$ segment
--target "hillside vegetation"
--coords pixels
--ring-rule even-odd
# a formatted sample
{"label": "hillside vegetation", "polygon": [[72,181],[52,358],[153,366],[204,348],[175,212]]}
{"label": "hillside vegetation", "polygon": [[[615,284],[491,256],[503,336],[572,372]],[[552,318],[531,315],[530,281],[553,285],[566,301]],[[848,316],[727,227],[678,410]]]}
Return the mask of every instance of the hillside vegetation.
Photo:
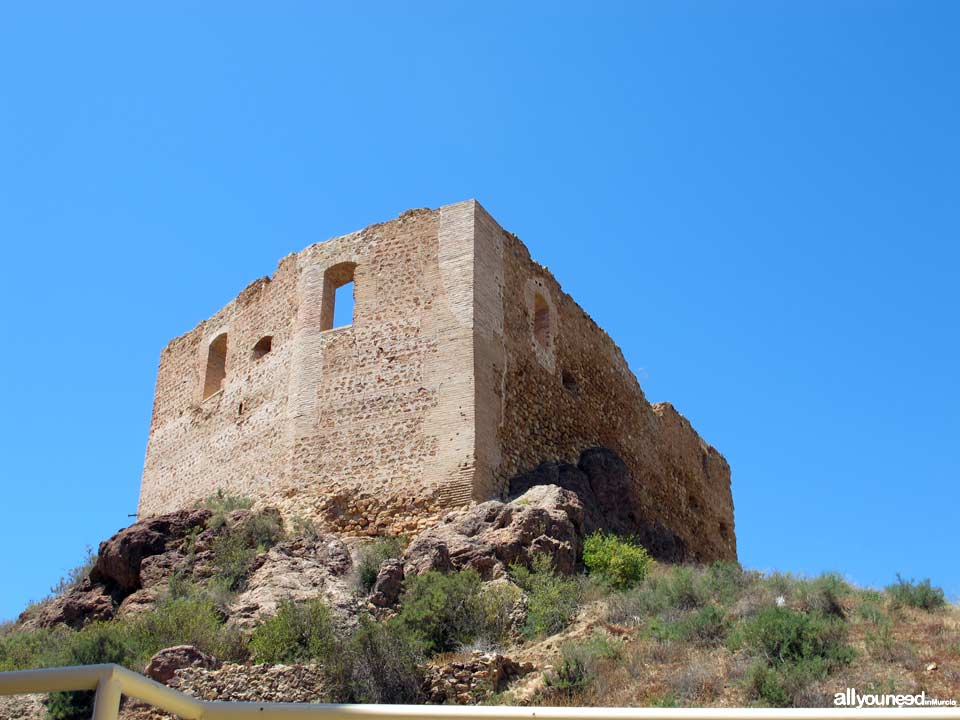
{"label": "hillside vegetation", "polygon": [[[177,545],[178,566],[154,589],[149,603],[108,620],[89,619],[73,629],[62,623],[37,627],[43,603],[0,630],[0,670],[113,662],[141,672],[158,650],[188,644],[213,660],[259,668],[275,665],[308,665],[322,676],[323,700],[342,702],[470,702],[565,705],[664,706],[831,706],[834,694],[851,687],[861,692],[919,693],[942,698],[960,698],[960,613],[930,581],[898,580],[882,591],[855,588],[833,573],[814,578],[754,572],[728,562],[704,566],[660,564],[629,539],[598,531],[584,538],[575,572],[562,574],[548,553],[531,553],[526,560],[509,564],[505,575],[493,579],[474,568],[406,575],[400,582],[397,599],[383,607],[368,602],[383,587],[384,570],[404,555],[404,538],[383,538],[356,544],[349,559],[350,598],[333,602],[326,596],[281,599],[273,610],[251,622],[238,622],[237,599],[271,548],[323,542],[308,522],[285,528],[274,513],[249,511],[247,503],[223,497],[210,501],[211,514]],[[47,716],[57,719],[89,716],[90,694],[61,692],[48,699]],[[469,682],[443,669],[462,670],[481,656],[487,662],[501,655],[510,659],[496,679],[483,672]],[[87,563],[56,589],[61,596],[89,579],[94,563]]]}

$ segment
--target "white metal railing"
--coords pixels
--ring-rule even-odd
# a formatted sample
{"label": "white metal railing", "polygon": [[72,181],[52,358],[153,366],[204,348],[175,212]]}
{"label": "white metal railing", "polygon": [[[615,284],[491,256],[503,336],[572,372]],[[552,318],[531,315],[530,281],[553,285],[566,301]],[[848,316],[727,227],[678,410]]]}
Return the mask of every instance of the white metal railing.
{"label": "white metal railing", "polygon": [[620,720],[731,720],[738,717],[747,720],[825,720],[829,718],[869,718],[883,720],[921,717],[927,720],[960,720],[960,707],[886,708],[866,709],[830,708],[795,709],[728,708],[678,709],[673,708],[529,707],[419,705],[353,705],[203,701],[184,694],[117,665],[103,664],[0,673],[0,695],[7,695],[89,690],[96,690],[93,720],[117,720],[121,694],[142,701],[187,720],[219,720],[253,718],[264,720],[285,720],[293,716],[320,718],[324,720],[412,720],[423,718],[442,720],[489,720],[493,718],[551,720],[610,718]]}

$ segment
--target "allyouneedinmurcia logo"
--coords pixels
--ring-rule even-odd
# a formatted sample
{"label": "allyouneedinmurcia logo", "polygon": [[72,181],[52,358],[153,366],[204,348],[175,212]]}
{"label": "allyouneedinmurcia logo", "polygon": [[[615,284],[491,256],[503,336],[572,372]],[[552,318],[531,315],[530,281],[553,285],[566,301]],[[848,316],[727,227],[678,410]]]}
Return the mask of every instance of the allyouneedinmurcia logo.
{"label": "allyouneedinmurcia logo", "polygon": [[886,694],[870,693],[860,694],[855,688],[848,688],[843,692],[834,695],[834,705],[838,707],[887,707],[956,706],[958,702],[954,699],[940,699],[927,696],[925,691],[918,694]]}

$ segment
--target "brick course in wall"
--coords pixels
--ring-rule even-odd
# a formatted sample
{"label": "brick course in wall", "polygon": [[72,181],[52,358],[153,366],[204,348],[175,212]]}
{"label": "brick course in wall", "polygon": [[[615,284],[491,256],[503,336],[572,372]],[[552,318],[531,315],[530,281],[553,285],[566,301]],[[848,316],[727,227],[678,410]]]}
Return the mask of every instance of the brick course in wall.
{"label": "brick course in wall", "polygon": [[[254,282],[218,313],[168,345],[162,352],[140,499],[140,517],[176,509],[222,489],[280,507],[286,514],[312,518],[331,528],[354,533],[411,532],[431,524],[446,509],[502,495],[509,478],[546,460],[574,461],[585,447],[606,446],[622,456],[634,480],[633,496],[625,499],[643,520],[659,522],[682,536],[692,559],[736,558],[729,466],[669,404],[650,405],[616,345],[561,288],[550,273],[532,260],[518,237],[504,231],[475,200],[432,210],[410,210],[394,220],[309,247],[282,260],[273,276]],[[350,326],[331,329],[333,292],[351,276],[354,282],[354,320]],[[225,366],[219,354],[226,334]]]}

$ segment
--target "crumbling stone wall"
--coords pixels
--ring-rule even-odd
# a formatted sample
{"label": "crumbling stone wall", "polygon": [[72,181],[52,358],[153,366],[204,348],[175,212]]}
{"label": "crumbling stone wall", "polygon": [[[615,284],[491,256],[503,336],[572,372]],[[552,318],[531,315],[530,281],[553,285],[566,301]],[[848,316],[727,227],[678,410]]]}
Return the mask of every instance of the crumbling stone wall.
{"label": "crumbling stone wall", "polygon": [[611,449],[625,461],[634,485],[623,502],[633,508],[638,522],[657,522],[682,536],[689,560],[736,559],[729,467],[720,453],[701,439],[682,415],[666,402],[651,406],[616,343],[564,292],[550,271],[533,261],[518,237],[504,231],[477,205],[477,255],[483,259],[478,267],[477,286],[491,289],[479,305],[477,352],[478,402],[488,425],[477,433],[492,471],[490,481],[501,493],[508,479],[550,459],[576,464],[582,450],[598,446]]}
{"label": "crumbling stone wall", "polygon": [[[277,505],[287,514],[314,518],[331,528],[353,533],[412,532],[431,524],[444,509],[504,495],[509,478],[548,460],[575,462],[583,449],[602,445],[622,456],[634,481],[627,502],[640,520],[660,523],[679,534],[693,559],[736,557],[728,465],[669,404],[650,405],[616,345],[559,286],[516,237],[504,231],[474,200],[433,210],[408,211],[395,220],[311,246],[282,260],[274,276],[255,282],[216,315],[170,343],[162,353],[141,494],[141,517],[185,506],[221,488]],[[333,291],[351,276],[355,283],[354,323],[331,329]],[[209,349],[224,332],[228,336],[222,389],[206,398]],[[265,336],[273,337],[268,354],[254,352]]]}

